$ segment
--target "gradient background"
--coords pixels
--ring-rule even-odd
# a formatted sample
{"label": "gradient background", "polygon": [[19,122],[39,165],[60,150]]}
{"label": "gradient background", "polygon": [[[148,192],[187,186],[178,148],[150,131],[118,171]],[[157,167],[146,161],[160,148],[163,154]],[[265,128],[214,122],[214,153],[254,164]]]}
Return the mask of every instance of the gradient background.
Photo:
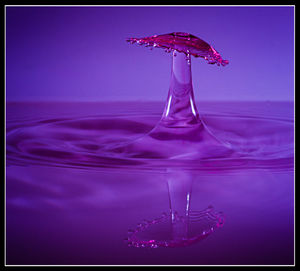
{"label": "gradient background", "polygon": [[147,48],[131,45],[125,42],[126,37],[141,37],[178,31],[188,32],[197,36],[211,44],[230,63],[226,68],[208,64],[202,59],[192,59],[193,80],[196,100],[216,100],[293,101],[294,97],[294,6],[272,7],[140,7],[131,6],[123,7],[21,7],[7,6],[6,12],[6,101],[82,101],[165,100],[169,86],[170,74],[171,56],[160,49],[151,51]]}

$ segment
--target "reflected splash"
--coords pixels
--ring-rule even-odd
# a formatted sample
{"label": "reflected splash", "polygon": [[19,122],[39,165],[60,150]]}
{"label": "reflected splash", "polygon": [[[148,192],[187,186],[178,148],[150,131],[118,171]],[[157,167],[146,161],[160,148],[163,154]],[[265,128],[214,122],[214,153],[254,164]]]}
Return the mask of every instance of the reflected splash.
{"label": "reflected splash", "polygon": [[[210,206],[204,210],[198,211],[191,211],[187,222],[185,217],[179,216],[177,212],[173,214],[162,213],[160,217],[149,221],[145,219],[142,223],[138,224],[136,230],[128,230],[128,237],[125,241],[129,247],[146,248],[150,248],[167,247],[171,248],[178,247],[183,247],[191,245],[200,241],[212,234],[216,229],[221,227],[224,225],[225,219],[224,215],[220,212],[216,212],[212,206]],[[185,230],[181,229],[181,231],[176,230],[176,234],[183,235],[185,236],[174,236],[174,232],[177,225],[185,226]]]}
{"label": "reflected splash", "polygon": [[202,240],[210,235],[218,228],[223,227],[226,218],[222,212],[216,212],[213,206],[209,206],[205,209],[200,211],[191,210],[192,186],[195,176],[190,172],[179,170],[170,170],[169,168],[166,176],[167,182],[169,202],[169,213],[164,213],[158,218],[151,220],[145,220],[141,223],[138,224],[136,229],[128,231],[127,245],[140,248],[149,248],[168,247],[172,248],[177,247],[183,247],[191,245]]}

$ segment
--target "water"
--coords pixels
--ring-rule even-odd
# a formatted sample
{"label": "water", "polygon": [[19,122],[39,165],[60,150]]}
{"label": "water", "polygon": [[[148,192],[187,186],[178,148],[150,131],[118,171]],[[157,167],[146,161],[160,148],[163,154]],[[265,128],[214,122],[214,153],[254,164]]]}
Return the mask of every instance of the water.
{"label": "water", "polygon": [[[101,151],[104,146],[141,137],[152,129],[160,119],[165,103],[37,103],[7,103],[6,170],[6,188],[7,264],[197,264],[293,264],[294,228],[293,117],[293,104],[286,102],[198,102],[203,119],[211,131],[220,138],[252,154],[253,160],[230,161],[230,163],[196,162],[185,168],[177,166],[177,174],[173,163],[157,159],[127,158],[105,159]],[[184,247],[182,241],[177,248],[159,247],[155,249],[131,247],[123,240],[129,238],[128,229],[135,230],[144,219],[152,221],[165,213],[170,217],[170,209],[183,214],[182,208],[188,204],[186,198],[170,194],[170,175],[174,181],[192,182],[190,189],[179,190],[186,196],[190,190],[190,213],[198,213],[212,205],[217,213],[222,212],[225,218],[224,227],[219,227],[211,220],[214,231],[201,240],[201,228],[208,229],[203,219],[186,233],[196,241]],[[137,237],[141,240],[172,241],[172,222],[168,221],[142,231]]]}
{"label": "water", "polygon": [[[293,104],[288,102],[195,102],[191,74],[191,55],[204,58],[211,64],[227,65],[216,50],[203,41],[189,34],[178,33],[128,40],[172,51],[171,81],[166,104],[158,102],[127,102],[97,103],[34,102],[6,103],[6,228],[7,264],[110,264],[132,265],[165,264],[177,265],[260,264],[294,264],[294,131]],[[199,114],[196,104],[201,110]]]}
{"label": "water", "polygon": [[[62,166],[105,168],[130,167],[134,169],[147,169],[162,171],[170,167],[201,170],[244,168],[268,167],[283,168],[292,166],[293,158],[293,137],[292,126],[293,120],[282,121],[278,120],[274,131],[269,120],[261,119],[253,119],[253,115],[246,116],[236,115],[216,115],[208,121],[210,128],[197,109],[193,89],[191,67],[191,55],[208,59],[210,64],[228,64],[213,47],[202,40],[188,33],[176,32],[170,34],[154,36],[140,39],[134,38],[128,39],[129,42],[164,48],[172,51],[171,79],[165,107],[161,118],[154,123],[146,116],[139,120],[137,116],[143,114],[143,108],[138,109],[136,116],[116,115],[116,111],[105,112],[113,115],[109,118],[85,115],[67,118],[65,114],[56,116],[51,119],[43,119],[27,124],[14,124],[18,129],[11,128],[9,122],[7,128],[7,137],[9,158],[21,164],[24,157],[26,165],[28,158],[38,163],[49,162]],[[268,128],[268,137],[259,139],[261,133],[267,133]],[[222,125],[227,122],[226,126]]]}
{"label": "water", "polygon": [[204,58],[210,64],[215,64],[225,66],[230,62],[227,60],[223,60],[220,54],[210,45],[201,39],[191,34],[183,32],[174,32],[169,34],[159,35],[155,35],[150,37],[140,38],[128,38],[127,41],[132,44],[136,43],[139,45],[144,45],[151,48],[163,48],[167,52],[171,52],[175,51],[183,53],[187,55],[191,55],[197,58],[198,57]]}
{"label": "water", "polygon": [[[190,169],[212,172],[216,170],[230,170],[236,168],[268,168],[276,171],[293,169],[293,144],[294,140],[293,123],[293,104],[289,103],[219,103],[215,104],[201,103],[203,121],[209,125],[209,129],[221,139],[228,142],[241,152],[246,153],[245,157],[239,158],[191,160],[181,159],[167,159],[154,156],[150,151],[143,157],[135,157],[129,154],[123,153],[118,154],[104,151],[109,147],[119,145],[121,141],[126,147],[130,139],[134,142],[138,138],[143,138],[160,119],[160,113],[163,108],[163,103],[90,103],[13,103],[7,105],[7,136],[6,140],[7,166],[16,165],[24,166],[28,164],[72,168],[89,168],[97,171],[107,168],[125,168],[131,170],[147,169],[152,171],[156,168],[160,171],[164,172],[166,168],[180,166]],[[177,151],[168,148],[172,143],[162,141],[167,147],[162,150],[170,154]],[[178,144],[177,149],[182,147]]]}

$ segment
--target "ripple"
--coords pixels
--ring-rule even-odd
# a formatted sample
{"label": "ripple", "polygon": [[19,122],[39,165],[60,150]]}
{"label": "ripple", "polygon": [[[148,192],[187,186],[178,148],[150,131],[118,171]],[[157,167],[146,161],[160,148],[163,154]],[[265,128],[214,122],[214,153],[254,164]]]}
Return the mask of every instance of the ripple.
{"label": "ripple", "polygon": [[[214,152],[214,148],[208,148],[205,144],[198,149],[193,147],[200,139],[195,136],[196,130],[185,134],[186,138],[178,139],[178,134],[169,135],[165,133],[157,134],[149,132],[154,125],[151,121],[151,117],[144,116],[139,118],[124,114],[122,117],[108,118],[99,117],[55,118],[46,118],[24,125],[24,122],[15,122],[7,127],[9,131],[6,136],[6,144],[7,165],[22,165],[35,164],[62,167],[92,168],[96,169],[107,168],[126,168],[136,170],[153,170],[180,166],[184,168],[199,170],[231,170],[239,168],[265,168],[277,170],[293,169],[294,163],[294,143],[293,122],[289,120],[261,117],[231,115],[225,114],[212,114],[206,115],[205,119],[210,129],[224,141],[229,143],[233,148],[236,155],[230,156],[217,156],[205,158],[204,152]],[[139,140],[146,147],[142,149],[132,148]],[[189,141],[190,134],[194,140]]]}

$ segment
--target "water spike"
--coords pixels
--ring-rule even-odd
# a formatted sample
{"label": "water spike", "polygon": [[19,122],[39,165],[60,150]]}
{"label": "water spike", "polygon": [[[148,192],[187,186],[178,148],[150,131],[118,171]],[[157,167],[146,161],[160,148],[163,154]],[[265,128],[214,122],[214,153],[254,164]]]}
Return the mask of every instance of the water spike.
{"label": "water spike", "polygon": [[[143,38],[131,38],[141,44],[148,46],[150,43],[150,49],[155,48],[161,48],[168,52],[172,52],[171,78],[165,109],[159,123],[145,136],[124,147],[116,147],[115,149],[118,153],[122,152],[131,155],[135,158],[142,158],[148,153],[154,153],[153,158],[168,158],[177,160],[198,158],[197,159],[204,159],[227,157],[232,156],[233,150],[212,134],[208,129],[200,117],[197,109],[193,91],[191,72],[191,56],[203,58],[210,64],[225,65],[229,63],[223,60],[218,52],[207,43],[193,35],[182,32],[175,32],[169,34],[152,36]],[[174,139],[174,148],[171,147],[168,154],[163,153],[161,150],[166,148],[167,143],[172,146],[171,141],[167,139]],[[184,143],[182,148],[177,149],[175,140]],[[154,142],[153,146],[148,142]],[[177,214],[173,214],[175,220]]]}

